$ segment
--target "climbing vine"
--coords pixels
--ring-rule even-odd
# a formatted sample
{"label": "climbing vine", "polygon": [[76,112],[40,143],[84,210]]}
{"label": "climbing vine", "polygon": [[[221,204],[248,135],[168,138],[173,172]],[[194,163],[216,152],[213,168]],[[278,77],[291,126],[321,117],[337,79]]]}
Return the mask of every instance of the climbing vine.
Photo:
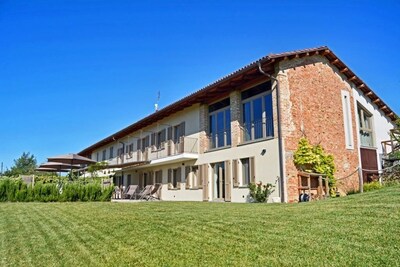
{"label": "climbing vine", "polygon": [[297,168],[302,171],[318,173],[327,175],[329,179],[330,186],[335,186],[335,181],[334,174],[336,170],[334,162],[334,157],[330,154],[326,153],[322,146],[320,144],[316,145],[311,145],[306,138],[301,138],[298,143],[298,147],[294,154],[294,163]]}

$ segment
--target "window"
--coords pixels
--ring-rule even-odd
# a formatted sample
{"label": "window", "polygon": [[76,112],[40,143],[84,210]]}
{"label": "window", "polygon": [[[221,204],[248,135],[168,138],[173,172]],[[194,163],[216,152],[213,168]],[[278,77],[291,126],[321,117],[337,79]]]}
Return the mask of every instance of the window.
{"label": "window", "polygon": [[250,171],[249,158],[243,158],[245,159],[241,159],[242,169],[242,185],[249,185],[250,183]]}
{"label": "window", "polygon": [[129,157],[132,157],[133,151],[133,143],[129,144],[127,147],[127,151],[125,152],[127,152]]}
{"label": "window", "polygon": [[348,149],[352,149],[354,148],[353,143],[353,138],[352,125],[351,118],[350,99],[350,95],[348,91],[341,90],[342,97],[342,101],[343,115],[344,120],[345,140],[346,148]]}
{"label": "window", "polygon": [[164,147],[164,143],[166,140],[166,129],[163,130],[157,133],[156,145],[157,149],[165,148]]}
{"label": "window", "polygon": [[178,143],[180,141],[180,137],[186,136],[185,135],[185,122],[182,122],[182,123],[173,127],[173,139],[174,143]]}
{"label": "window", "polygon": [[115,147],[111,146],[109,149],[109,159],[112,159],[114,157],[113,148]]}
{"label": "window", "polygon": [[185,169],[185,178],[186,188],[188,189],[193,188],[191,189],[196,189],[200,187],[200,182],[197,177],[198,173],[198,166],[186,166]]}
{"label": "window", "polygon": [[158,170],[160,171],[156,171],[155,176],[155,183],[162,183],[162,170]]}
{"label": "window", "polygon": [[373,137],[372,116],[372,114],[370,113],[360,105],[358,105],[358,106],[359,128],[361,146],[368,147],[372,147],[374,146]]}
{"label": "window", "polygon": [[216,148],[223,147],[231,145],[231,124],[230,103],[230,99],[228,98],[218,102],[209,106],[209,113],[210,111],[209,120],[210,147],[211,148]]}
{"label": "window", "polygon": [[168,179],[169,189],[179,189],[178,186],[181,181],[181,168],[178,168],[174,169],[168,169]]}
{"label": "window", "polygon": [[96,161],[99,162],[99,152],[97,152],[96,155]]}
{"label": "window", "polygon": [[267,82],[242,92],[242,117],[244,133],[244,141],[256,140],[262,138],[273,137],[274,133],[273,124],[273,109],[272,104],[271,83]]}
{"label": "window", "polygon": [[106,150],[105,148],[102,152],[102,161],[105,161],[106,159]]}

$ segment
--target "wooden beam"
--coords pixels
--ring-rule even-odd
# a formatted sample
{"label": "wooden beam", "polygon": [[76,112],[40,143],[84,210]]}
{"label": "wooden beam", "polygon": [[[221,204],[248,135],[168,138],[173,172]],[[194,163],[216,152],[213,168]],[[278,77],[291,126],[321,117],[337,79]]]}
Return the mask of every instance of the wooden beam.
{"label": "wooden beam", "polygon": [[369,96],[373,94],[372,90],[371,92],[370,90],[367,94],[366,92],[366,96]]}
{"label": "wooden beam", "polygon": [[339,59],[337,58],[329,63],[334,64],[335,64],[339,62]]}
{"label": "wooden beam", "polygon": [[315,55],[319,55],[319,51],[315,51]]}
{"label": "wooden beam", "polygon": [[339,71],[341,72],[339,73],[343,73],[348,71],[348,68],[345,68]]}
{"label": "wooden beam", "polygon": [[385,105],[380,108],[382,109],[388,109],[387,105]]}
{"label": "wooden beam", "polygon": [[353,76],[349,78],[349,81],[352,81],[356,79],[357,78],[354,74]]}
{"label": "wooden beam", "polygon": [[322,54],[324,56],[330,53],[330,51],[331,50],[327,49],[323,51]]}
{"label": "wooden beam", "polygon": [[360,89],[366,86],[365,85],[364,83],[363,83],[360,85],[356,87]]}
{"label": "wooden beam", "polygon": [[378,103],[382,101],[378,98],[374,100],[373,103],[377,104]]}

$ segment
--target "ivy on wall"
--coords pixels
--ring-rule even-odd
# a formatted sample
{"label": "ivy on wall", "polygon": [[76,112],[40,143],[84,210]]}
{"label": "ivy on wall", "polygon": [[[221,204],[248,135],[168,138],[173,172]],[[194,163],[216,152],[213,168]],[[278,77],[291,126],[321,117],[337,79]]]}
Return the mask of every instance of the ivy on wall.
{"label": "ivy on wall", "polygon": [[333,155],[326,153],[324,149],[320,144],[316,145],[311,145],[307,139],[303,137],[299,140],[298,147],[294,154],[294,163],[297,169],[306,172],[311,172],[316,173],[325,174],[329,179],[330,186],[335,186],[335,181],[334,174],[336,170],[334,159]]}

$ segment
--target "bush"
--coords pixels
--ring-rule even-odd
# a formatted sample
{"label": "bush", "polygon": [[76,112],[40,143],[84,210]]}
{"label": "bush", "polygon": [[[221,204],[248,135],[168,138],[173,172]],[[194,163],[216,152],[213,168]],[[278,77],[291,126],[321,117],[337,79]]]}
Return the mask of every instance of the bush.
{"label": "bush", "polygon": [[70,202],[79,201],[110,201],[113,190],[111,186],[103,189],[99,183],[92,182],[94,183],[83,184],[79,182],[68,182],[62,183],[39,181],[33,187],[26,184],[19,179],[0,179],[0,202],[4,202],[8,201],[13,202],[27,202],[31,201],[46,202],[66,201]]}
{"label": "bush", "polygon": [[382,187],[382,186],[379,181],[375,181],[373,182],[367,183],[363,185],[363,191],[366,192],[374,190],[381,189]]}
{"label": "bush", "polygon": [[262,185],[262,182],[256,183],[258,184],[251,183],[249,187],[250,191],[250,195],[253,199],[255,202],[262,203],[267,202],[269,197],[274,191],[274,187],[272,184],[268,183],[266,185]]}

